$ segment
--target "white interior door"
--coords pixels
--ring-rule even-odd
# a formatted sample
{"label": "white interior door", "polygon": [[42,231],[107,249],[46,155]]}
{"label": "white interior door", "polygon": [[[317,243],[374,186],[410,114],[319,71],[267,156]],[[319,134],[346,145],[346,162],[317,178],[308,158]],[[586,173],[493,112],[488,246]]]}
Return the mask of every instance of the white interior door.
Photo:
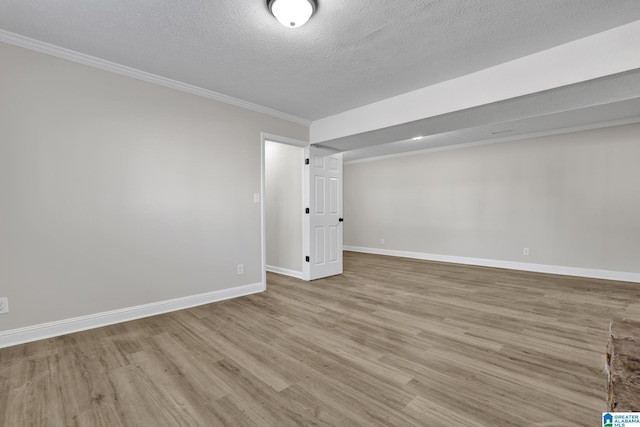
{"label": "white interior door", "polygon": [[309,213],[305,217],[305,245],[308,258],[305,259],[303,272],[306,280],[313,280],[343,273],[343,228],[342,209],[343,205],[342,192],[342,154],[321,149],[310,145],[305,150],[305,158],[309,160],[309,164],[305,166],[305,194],[308,198]]}

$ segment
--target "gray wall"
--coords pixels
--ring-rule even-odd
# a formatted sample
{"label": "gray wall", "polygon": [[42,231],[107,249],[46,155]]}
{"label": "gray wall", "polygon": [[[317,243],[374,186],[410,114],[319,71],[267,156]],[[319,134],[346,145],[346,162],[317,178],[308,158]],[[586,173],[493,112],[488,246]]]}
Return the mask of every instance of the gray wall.
{"label": "gray wall", "polygon": [[[640,273],[640,124],[636,124],[518,141],[345,165],[345,245],[410,252],[629,272]],[[530,256],[523,256],[523,247],[530,247]]]}
{"label": "gray wall", "polygon": [[[0,297],[9,297],[10,314],[0,316],[0,331],[57,320],[261,282],[261,232],[260,205],[253,202],[253,194],[260,192],[261,131],[307,141],[309,128],[272,117],[0,43],[0,237]],[[236,275],[236,264],[244,263],[245,275]]]}
{"label": "gray wall", "polygon": [[267,266],[293,271],[302,274],[302,188],[303,148],[276,142],[266,141],[265,146],[265,199],[266,221],[266,258]]}

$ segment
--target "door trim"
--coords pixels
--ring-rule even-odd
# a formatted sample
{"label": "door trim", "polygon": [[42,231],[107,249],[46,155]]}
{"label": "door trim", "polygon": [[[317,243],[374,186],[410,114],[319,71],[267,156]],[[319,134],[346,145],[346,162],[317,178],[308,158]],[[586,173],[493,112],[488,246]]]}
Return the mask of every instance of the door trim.
{"label": "door trim", "polygon": [[[265,145],[266,141],[270,141],[298,147],[304,149],[310,143],[295,139],[261,132],[261,141],[260,145],[261,151],[261,173],[260,196],[261,234],[261,262],[262,280],[263,290],[266,290],[266,274],[267,270],[266,255],[266,216],[265,193],[265,173],[266,169],[265,158]],[[303,236],[301,260],[302,264],[303,280],[309,280],[308,275],[305,277],[304,271],[305,271],[304,253],[305,249],[305,241],[308,237],[305,232],[304,217],[304,206],[300,206],[300,211],[302,216]],[[304,177],[305,169],[303,166],[302,171],[302,197],[303,205],[308,198],[305,193]]]}

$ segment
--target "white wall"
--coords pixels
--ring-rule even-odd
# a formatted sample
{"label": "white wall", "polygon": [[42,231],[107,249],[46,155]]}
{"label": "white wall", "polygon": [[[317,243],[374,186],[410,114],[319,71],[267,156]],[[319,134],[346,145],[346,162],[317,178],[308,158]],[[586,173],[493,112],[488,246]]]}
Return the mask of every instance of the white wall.
{"label": "white wall", "polygon": [[302,188],[303,148],[276,142],[265,141],[265,198],[266,220],[266,261],[269,270],[288,273],[295,272],[298,276],[302,276]]}
{"label": "white wall", "polygon": [[[261,230],[260,205],[253,202],[253,194],[261,191],[261,131],[307,141],[309,128],[272,117],[0,43],[0,240],[0,297],[9,297],[10,314],[0,316],[0,332],[27,326],[261,282]],[[236,275],[236,264],[244,264],[245,275]]]}
{"label": "white wall", "polygon": [[[640,124],[629,125],[519,141],[345,165],[345,245],[364,248],[508,261],[636,273],[640,273]],[[523,256],[524,247],[530,248],[530,256]]]}

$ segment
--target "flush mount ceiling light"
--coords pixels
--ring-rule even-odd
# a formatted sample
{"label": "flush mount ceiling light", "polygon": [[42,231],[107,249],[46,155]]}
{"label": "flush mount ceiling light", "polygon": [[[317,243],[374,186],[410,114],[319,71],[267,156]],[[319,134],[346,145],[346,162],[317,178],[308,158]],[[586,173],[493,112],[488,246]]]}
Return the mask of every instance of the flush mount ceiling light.
{"label": "flush mount ceiling light", "polygon": [[299,27],[305,24],[316,11],[316,0],[267,0],[268,7],[270,11],[282,25],[291,28]]}

